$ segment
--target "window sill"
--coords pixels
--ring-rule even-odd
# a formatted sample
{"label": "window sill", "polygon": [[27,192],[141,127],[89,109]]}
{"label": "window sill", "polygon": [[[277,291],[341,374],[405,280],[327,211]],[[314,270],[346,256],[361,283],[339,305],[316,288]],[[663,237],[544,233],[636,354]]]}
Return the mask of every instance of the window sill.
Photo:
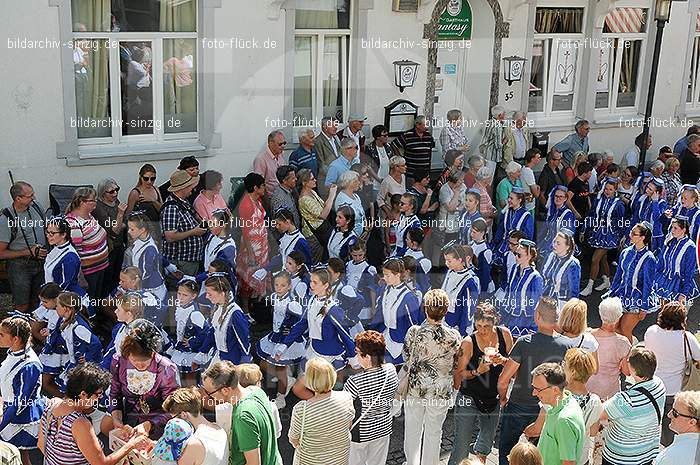
{"label": "window sill", "polygon": [[563,118],[559,117],[541,117],[539,118],[535,117],[530,120],[531,125],[530,132],[542,131],[551,132],[558,132],[573,131],[574,124],[576,123],[576,118],[569,116]]}
{"label": "window sill", "polygon": [[206,148],[197,141],[175,142],[171,141],[163,144],[127,144],[116,146],[112,145],[92,146],[78,146],[78,157],[70,157],[65,160],[68,167],[107,165],[128,162],[141,162],[171,160],[179,159],[188,154],[196,154],[198,158],[212,156],[206,152]]}

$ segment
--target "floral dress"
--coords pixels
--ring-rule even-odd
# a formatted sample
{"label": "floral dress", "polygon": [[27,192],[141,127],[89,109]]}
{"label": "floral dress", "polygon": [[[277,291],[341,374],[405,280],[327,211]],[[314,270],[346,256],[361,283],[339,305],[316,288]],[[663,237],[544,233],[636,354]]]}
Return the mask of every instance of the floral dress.
{"label": "floral dress", "polygon": [[237,271],[241,288],[241,294],[247,296],[261,296],[265,293],[266,285],[266,280],[259,281],[253,278],[253,273],[268,264],[268,241],[267,230],[265,226],[265,210],[260,199],[254,202],[249,195],[244,195],[239,206],[239,218],[242,226],[241,249],[237,257]]}

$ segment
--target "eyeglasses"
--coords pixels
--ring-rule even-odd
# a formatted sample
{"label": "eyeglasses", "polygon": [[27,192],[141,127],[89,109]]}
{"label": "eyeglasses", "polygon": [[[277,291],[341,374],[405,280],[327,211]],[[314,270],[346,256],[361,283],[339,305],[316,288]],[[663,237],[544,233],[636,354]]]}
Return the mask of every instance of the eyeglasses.
{"label": "eyeglasses", "polygon": [[96,202],[96,199],[94,198],[86,198],[88,199],[84,199],[83,202]]}
{"label": "eyeglasses", "polygon": [[200,387],[204,392],[209,398],[213,398],[213,395],[222,390],[225,386],[220,387],[217,389],[211,392],[207,391],[202,384]]}
{"label": "eyeglasses", "polygon": [[142,179],[145,181],[154,181],[156,180],[156,176],[149,177],[147,176],[142,176]]}
{"label": "eyeglasses", "polygon": [[285,141],[281,142],[280,143],[279,141],[278,146],[282,147],[286,145],[288,143]]}
{"label": "eyeglasses", "polygon": [[520,244],[517,242],[509,242],[509,246],[514,247],[516,247]]}
{"label": "eyeglasses", "polygon": [[61,234],[60,233],[59,231],[48,231],[47,229],[46,234],[47,236],[51,237],[57,234]]}
{"label": "eyeglasses", "polygon": [[533,390],[537,392],[538,393],[540,393],[554,386],[551,385],[546,386],[548,387],[541,388],[537,388],[536,386],[532,385]]}
{"label": "eyeglasses", "polygon": [[685,418],[694,419],[700,421],[700,419],[697,418],[692,416],[683,414],[679,412],[674,408],[672,408],[671,413],[674,418],[682,417]]}
{"label": "eyeglasses", "polygon": [[110,190],[106,190],[105,193],[110,194],[114,194],[119,192],[120,191],[120,187],[116,187]]}

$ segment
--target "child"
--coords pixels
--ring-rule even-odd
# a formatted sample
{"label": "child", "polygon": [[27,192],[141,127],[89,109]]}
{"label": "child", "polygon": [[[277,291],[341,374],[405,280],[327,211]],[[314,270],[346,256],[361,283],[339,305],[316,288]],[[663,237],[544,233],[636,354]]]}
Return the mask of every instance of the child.
{"label": "child", "polygon": [[210,326],[201,312],[196,299],[200,289],[196,280],[183,279],[178,283],[177,296],[177,302],[175,311],[176,331],[176,339],[173,347],[168,354],[173,362],[178,366],[181,376],[182,386],[187,387],[195,385],[197,381],[197,374],[201,365],[205,365],[209,359],[208,354],[202,353],[201,349],[205,343]]}
{"label": "child", "polygon": [[329,258],[339,258],[346,262],[349,257],[349,247],[358,240],[357,236],[354,231],[355,225],[355,214],[353,208],[348,205],[342,205],[336,213],[336,228],[332,231],[328,241],[328,247]]}
{"label": "child", "polygon": [[227,210],[215,210],[212,214],[212,219],[209,223],[210,234],[207,239],[205,246],[204,261],[204,269],[208,270],[210,265],[216,260],[224,263],[223,269],[216,269],[220,272],[226,272],[230,278],[234,295],[237,293],[236,263],[237,251],[237,247],[231,232],[231,217]]}
{"label": "child", "polygon": [[292,213],[288,209],[283,209],[274,214],[274,224],[277,231],[281,236],[279,240],[279,254],[272,258],[267,266],[256,271],[253,275],[254,278],[261,281],[264,280],[268,272],[277,271],[281,270],[286,262],[287,258],[292,251],[301,251],[304,255],[306,265],[311,266],[312,262],[310,246],[302,234],[295,225]]}
{"label": "child", "polygon": [[177,465],[184,449],[185,444],[190,437],[194,434],[194,429],[190,423],[180,418],[175,417],[168,421],[165,426],[163,434],[154,446],[152,464],[155,465]]}
{"label": "child", "polygon": [[205,292],[207,297],[215,306],[211,320],[212,326],[207,335],[206,341],[201,349],[202,352],[212,347],[215,351],[213,361],[227,360],[236,365],[252,361],[250,337],[250,324],[246,316],[236,303],[228,279],[224,276],[214,275],[205,280]]}
{"label": "child", "polygon": [[488,226],[485,220],[478,219],[472,223],[470,234],[471,234],[471,241],[470,245],[474,253],[476,264],[476,273],[479,279],[482,294],[486,293],[490,294],[494,292],[495,286],[491,276],[491,266],[493,258],[492,250],[486,241],[486,237]]}
{"label": "child", "polygon": [[285,269],[289,274],[291,278],[291,286],[293,298],[299,301],[303,304],[308,297],[309,274],[303,253],[298,251],[294,251],[289,254],[286,262]]}
{"label": "child", "polygon": [[131,291],[136,292],[141,295],[144,311],[144,318],[152,322],[164,320],[167,310],[166,302],[157,297],[154,293],[146,289],[142,289],[141,280],[141,273],[138,267],[131,266],[123,269],[120,273],[120,285],[113,292],[113,297]]}
{"label": "child", "polygon": [[57,283],[50,282],[43,285],[39,290],[38,296],[40,304],[33,312],[34,319],[30,322],[32,329],[32,338],[37,341],[44,343],[46,338],[55,327],[58,320],[58,316],[55,310],[56,306],[56,300],[58,296],[62,291],[61,287]]}
{"label": "child", "polygon": [[425,238],[425,234],[423,230],[419,229],[410,229],[407,234],[407,239],[408,249],[405,254],[412,257],[417,261],[416,274],[416,287],[424,296],[427,291],[431,289],[430,276],[430,272],[432,269],[432,262],[423,254],[422,245]]}
{"label": "child", "polygon": [[472,268],[474,252],[470,246],[463,246],[456,243],[450,243],[443,250],[446,264],[449,270],[445,277],[442,287],[450,298],[450,304],[445,319],[445,324],[459,330],[460,334],[464,337],[473,331],[473,318],[480,292],[480,283]]}
{"label": "child", "polygon": [[364,330],[359,315],[365,305],[363,297],[357,293],[353,287],[346,284],[344,279],[345,269],[345,264],[340,258],[330,258],[327,267],[331,277],[331,298],[335,299],[344,314],[344,319],[343,324],[352,338]]}
{"label": "child", "polygon": [[377,270],[366,261],[366,245],[364,241],[359,241],[350,247],[350,254],[351,260],[347,262],[345,269],[346,280],[347,284],[357,290],[358,294],[364,298],[364,306],[359,315],[360,319],[364,321],[371,320],[374,310],[376,302],[377,280]]}
{"label": "child", "polygon": [[306,344],[305,340],[293,343],[278,360],[274,358],[276,345],[282,342],[289,333],[290,329],[300,320],[303,312],[302,305],[295,299],[291,290],[291,278],[288,272],[283,271],[275,275],[273,282],[275,292],[270,297],[273,308],[273,324],[272,331],[262,338],[256,346],[257,353],[264,363],[274,366],[275,375],[278,380],[278,392],[275,402],[278,408],[283,408],[286,404],[285,398],[294,382],[288,382],[287,367],[297,365],[304,356]]}
{"label": "child", "polygon": [[129,292],[116,298],[116,310],[115,311],[117,322],[112,331],[112,338],[106,349],[101,365],[103,369],[109,370],[114,355],[121,355],[120,349],[122,340],[127,333],[130,323],[137,319],[143,318],[143,302],[140,295],[135,292]]}
{"label": "child", "polygon": [[480,191],[475,188],[467,190],[465,204],[466,208],[459,218],[459,228],[460,226],[459,242],[464,245],[468,245],[471,235],[471,228],[474,221],[482,217],[479,209],[481,196]]}
{"label": "child", "polygon": [[407,238],[407,233],[411,230],[416,229],[421,230],[422,226],[420,220],[416,214],[417,210],[416,197],[409,193],[406,193],[401,196],[399,209],[400,213],[399,220],[396,229],[396,247],[393,255],[397,257],[403,257],[408,249]]}
{"label": "child", "polygon": [[57,376],[50,385],[44,386],[44,390],[51,395],[57,397],[62,397],[62,389],[66,379],[66,375],[69,370],[81,363],[90,362],[98,364],[102,361],[102,347],[98,338],[93,334],[88,323],[81,313],[83,308],[80,295],[72,292],[65,292],[58,295],[56,310],[59,317],[56,328],[49,336],[43,352],[47,354],[67,354],[67,361],[63,366],[55,367],[44,367],[44,371]]}
{"label": "child", "polygon": [[0,366],[0,394],[3,400],[2,420],[0,422],[0,438],[6,441],[20,449],[23,465],[30,465],[29,456],[29,449],[36,449],[38,436],[39,422],[44,410],[44,399],[40,396],[42,367],[38,357],[29,345],[29,341],[31,334],[31,328],[26,315],[6,317],[0,324],[0,348],[7,349],[7,356]]}
{"label": "child", "polygon": [[[263,374],[259,366],[252,363],[238,365],[239,383],[242,388],[253,386],[262,387],[262,382]],[[282,425],[279,414],[279,410],[275,402],[271,402],[273,422],[275,426],[276,438],[279,439],[282,431]]]}
{"label": "child", "polygon": [[403,280],[406,285],[409,289],[415,293],[419,300],[422,302],[423,294],[416,286],[416,279],[417,261],[411,256],[406,255],[401,258],[404,263],[404,269]]}
{"label": "child", "polygon": [[395,247],[397,240],[397,227],[401,214],[401,194],[393,194],[390,199],[391,210],[388,215],[386,224],[384,230],[384,243],[388,249],[387,251],[387,255],[391,255],[390,253]]}

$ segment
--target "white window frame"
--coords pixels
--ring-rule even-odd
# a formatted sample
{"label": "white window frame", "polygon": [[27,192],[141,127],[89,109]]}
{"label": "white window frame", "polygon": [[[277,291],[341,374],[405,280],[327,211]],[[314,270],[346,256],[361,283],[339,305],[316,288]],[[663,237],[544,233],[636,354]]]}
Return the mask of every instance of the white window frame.
{"label": "white window frame", "polygon": [[[560,121],[564,124],[575,119],[582,77],[582,63],[584,55],[587,51],[579,46],[577,53],[577,59],[575,75],[576,79],[572,96],[572,110],[552,111],[552,107],[554,95],[554,83],[555,73],[547,72],[546,81],[546,92],[543,92],[543,111],[529,111],[529,102],[530,94],[529,89],[526,96],[527,100],[528,117],[536,122],[546,122],[550,124],[554,121]],[[535,41],[543,40],[543,58],[546,50],[546,41],[551,40],[553,50],[555,43],[562,41],[578,42],[584,40],[589,11],[587,3],[577,2],[570,5],[562,5],[556,2],[548,1],[538,2],[535,8],[535,17],[538,8],[579,8],[583,10],[581,33],[533,33],[533,48]],[[550,54],[542,63],[545,70],[550,69],[549,61],[553,58]],[[533,62],[532,49],[530,49],[528,59]]]}
{"label": "white window frame", "polygon": [[696,22],[694,20],[700,12],[700,9],[691,16],[691,27],[692,35],[689,43],[690,49],[690,63],[686,63],[686,68],[690,65],[695,72],[689,75],[688,80],[693,76],[694,80],[691,84],[691,101],[687,101],[688,87],[687,82],[684,82],[683,93],[682,93],[686,111],[695,114],[700,113],[700,80],[699,76],[700,66],[700,53],[697,44],[700,40],[700,33],[695,26]]}

